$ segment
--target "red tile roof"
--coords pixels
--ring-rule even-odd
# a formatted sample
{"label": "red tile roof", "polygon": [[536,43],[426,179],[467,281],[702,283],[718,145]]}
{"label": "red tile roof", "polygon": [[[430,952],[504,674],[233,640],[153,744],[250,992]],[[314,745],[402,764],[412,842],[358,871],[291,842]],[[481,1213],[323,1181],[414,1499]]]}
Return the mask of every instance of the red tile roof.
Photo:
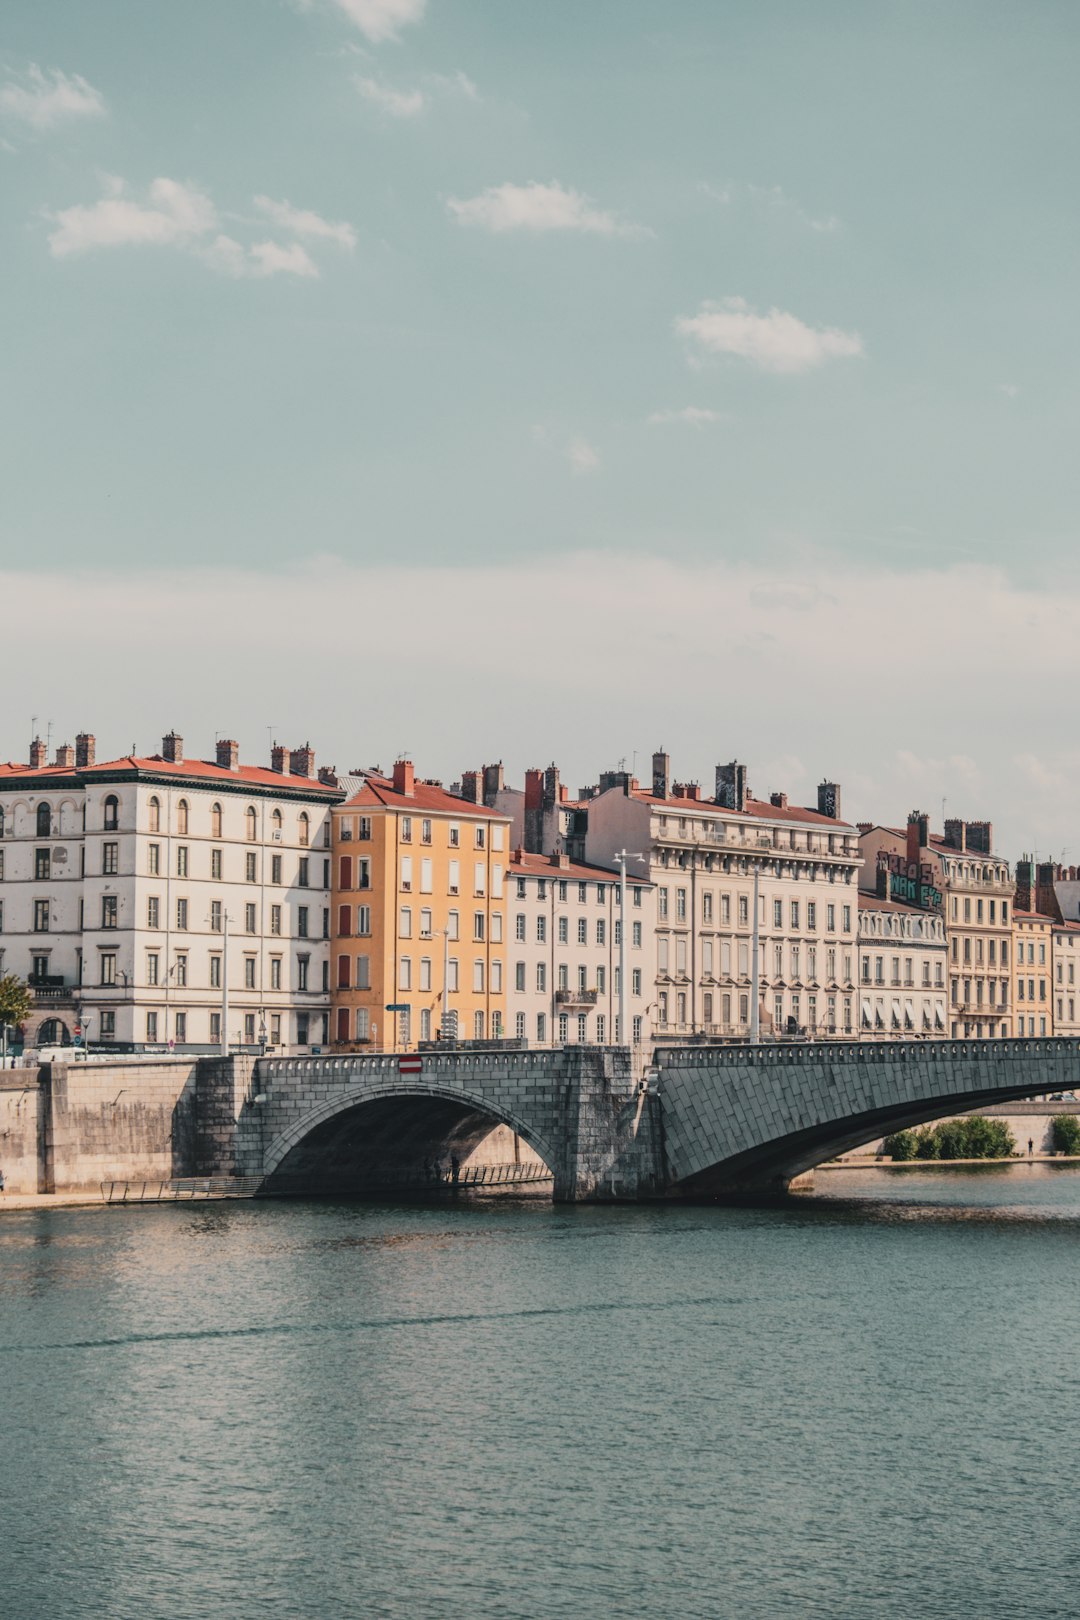
{"label": "red tile roof", "polygon": [[405,811],[427,811],[469,819],[483,819],[498,820],[509,824],[512,819],[510,815],[453,795],[443,788],[419,779],[415,780],[413,794],[407,795],[396,790],[392,779],[370,774],[366,778],[364,787],[339,807],[343,810],[385,807]]}
{"label": "red tile roof", "polygon": [[308,777],[276,772],[268,768],[241,765],[235,771],[208,761],[188,759],[178,763],[166,760],[161,756],[125,756],[118,759],[83,767],[58,767],[50,764],[37,769],[11,762],[0,764],[0,779],[6,777],[40,780],[83,781],[97,777],[110,777],[125,773],[184,781],[228,784],[240,782],[250,786],[279,790],[301,790],[317,796],[334,797],[340,790],[320,782],[317,777]]}
{"label": "red tile roof", "polygon": [[714,800],[668,796],[667,798],[658,797],[643,789],[635,789],[630,796],[654,807],[689,818],[701,812],[708,812],[715,816],[770,820],[818,826],[827,830],[847,832],[857,831],[852,824],[832,819],[809,807],[773,805],[770,801],[748,799],[746,809],[740,811],[717,805]]}
{"label": "red tile roof", "polygon": [[[530,876],[555,880],[619,881],[618,871],[575,861],[565,865],[554,864],[549,856],[529,852],[513,851],[507,868],[509,876]],[[627,882],[651,887],[649,880],[634,874],[628,869]]]}

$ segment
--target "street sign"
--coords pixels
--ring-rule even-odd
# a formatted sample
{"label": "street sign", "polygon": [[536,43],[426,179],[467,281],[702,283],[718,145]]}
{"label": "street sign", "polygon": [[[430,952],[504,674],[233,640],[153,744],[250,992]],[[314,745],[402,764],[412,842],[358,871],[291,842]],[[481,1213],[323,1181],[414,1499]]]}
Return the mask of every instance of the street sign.
{"label": "street sign", "polygon": [[422,1071],[422,1058],[418,1055],[413,1056],[400,1056],[399,1061],[399,1075],[419,1075]]}
{"label": "street sign", "polygon": [[409,1004],[386,1004],[385,1010],[390,1013],[406,1013],[410,1011]]}

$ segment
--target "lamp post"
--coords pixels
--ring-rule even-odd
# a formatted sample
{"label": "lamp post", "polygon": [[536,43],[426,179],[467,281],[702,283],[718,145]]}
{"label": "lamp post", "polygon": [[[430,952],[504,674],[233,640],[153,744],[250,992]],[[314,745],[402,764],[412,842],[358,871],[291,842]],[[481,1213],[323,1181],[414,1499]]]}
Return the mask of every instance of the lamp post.
{"label": "lamp post", "polygon": [[620,913],[619,924],[619,953],[618,1044],[629,1048],[632,1044],[627,1035],[626,1004],[626,979],[627,887],[626,864],[629,859],[644,861],[645,857],[639,853],[629,853],[624,848],[613,856],[619,871]]}

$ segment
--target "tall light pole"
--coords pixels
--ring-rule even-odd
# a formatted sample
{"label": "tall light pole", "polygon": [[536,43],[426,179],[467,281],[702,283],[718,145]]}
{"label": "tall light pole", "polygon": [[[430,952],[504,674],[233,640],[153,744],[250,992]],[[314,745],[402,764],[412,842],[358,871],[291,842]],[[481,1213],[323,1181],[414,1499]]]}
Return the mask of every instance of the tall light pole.
{"label": "tall light pole", "polygon": [[624,848],[613,856],[619,871],[620,908],[619,929],[619,953],[618,1044],[629,1048],[632,1044],[627,1035],[626,1004],[626,938],[628,922],[627,917],[627,887],[626,864],[629,859],[644,861],[644,856],[639,853],[630,854]]}

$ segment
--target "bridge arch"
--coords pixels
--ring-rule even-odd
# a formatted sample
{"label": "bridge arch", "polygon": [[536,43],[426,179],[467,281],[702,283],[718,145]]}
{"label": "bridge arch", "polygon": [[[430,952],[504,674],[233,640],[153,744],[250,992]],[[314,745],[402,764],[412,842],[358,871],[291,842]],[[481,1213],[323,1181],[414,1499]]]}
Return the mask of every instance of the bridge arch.
{"label": "bridge arch", "polygon": [[557,1164],[553,1145],[526,1119],[463,1086],[389,1079],[369,1082],[356,1089],[330,1096],[275,1135],[263,1152],[263,1193],[362,1192],[366,1186],[422,1184],[426,1167],[439,1162],[447,1169],[453,1157],[462,1164],[501,1125],[525,1143],[553,1175]]}

